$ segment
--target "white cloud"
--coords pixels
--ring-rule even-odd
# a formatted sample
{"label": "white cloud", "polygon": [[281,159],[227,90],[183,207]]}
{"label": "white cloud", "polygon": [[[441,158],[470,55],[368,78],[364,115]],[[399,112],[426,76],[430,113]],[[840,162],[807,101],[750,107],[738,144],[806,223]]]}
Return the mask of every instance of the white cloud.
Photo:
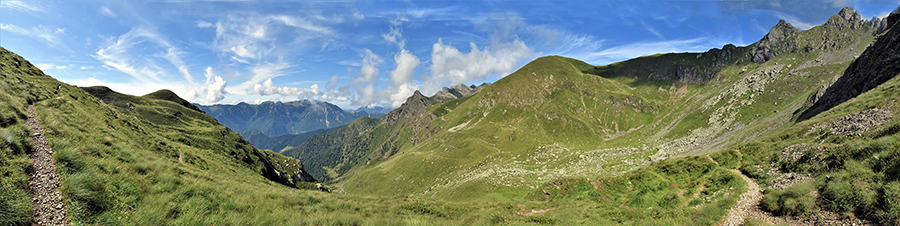
{"label": "white cloud", "polygon": [[9,0],[0,1],[0,8],[7,8],[19,11],[29,12],[36,13],[40,13],[47,12],[46,8],[40,5],[36,5],[37,1],[29,1]]}
{"label": "white cloud", "polygon": [[[793,15],[777,11],[770,11],[773,15],[774,17],[782,19],[789,23],[793,26],[802,30],[807,30],[817,25],[810,22],[808,22],[804,21],[798,17]],[[775,24],[770,25],[770,27],[776,26],[775,25]]]}
{"label": "white cloud", "polygon": [[56,66],[52,64],[35,64],[36,67],[43,71],[54,68]]}
{"label": "white cloud", "polygon": [[[159,51],[153,55],[165,60],[173,67],[181,73],[184,79],[189,82],[193,82],[192,76],[188,73],[186,64],[181,59],[182,52],[171,44],[154,29],[146,27],[135,27],[128,32],[120,36],[106,40],[106,43],[92,56],[106,65],[129,75],[140,81],[147,82],[149,81],[160,82],[172,75],[156,63],[156,59],[146,56],[142,56],[136,47],[148,41],[156,45],[148,49],[159,49]],[[136,65],[136,63],[144,63],[140,65]]]}
{"label": "white cloud", "polygon": [[66,69],[68,66],[64,65],[60,65],[53,67],[58,70]]}
{"label": "white cloud", "polygon": [[403,50],[395,56],[395,61],[397,65],[395,70],[391,71],[390,76],[391,80],[393,84],[397,85],[409,82],[412,77],[414,73],[415,68],[421,63],[420,59],[405,49],[401,49]]}
{"label": "white cloud", "polygon": [[299,96],[309,98],[318,96],[320,92],[317,84],[314,84],[308,88],[286,87],[280,87],[275,85],[270,77],[264,82],[260,84],[255,84],[251,93],[257,95],[270,95],[293,96]]}
{"label": "white cloud", "polygon": [[6,24],[0,23],[0,29],[5,30],[21,35],[26,36],[40,40],[53,47],[67,48],[62,42],[62,38],[59,36],[65,35],[65,29],[59,28],[48,27],[40,25],[31,29],[26,29],[10,24]]}
{"label": "white cloud", "polygon": [[247,80],[236,87],[228,92],[236,93],[253,92],[252,88],[259,83],[277,77],[285,75],[284,70],[292,66],[286,62],[282,61],[277,62],[263,62],[259,64],[254,66],[250,69],[252,76]]}
{"label": "white cloud", "polygon": [[396,69],[390,72],[390,77],[391,83],[386,90],[383,90],[382,95],[387,97],[390,104],[394,108],[398,107],[420,87],[411,80],[414,74],[415,69],[421,63],[420,59],[405,49],[401,49],[401,52],[394,57],[396,65]]}
{"label": "white cloud", "polygon": [[230,50],[238,56],[244,58],[254,58],[257,56],[254,54],[249,50],[248,50],[246,45],[242,45],[240,46],[235,46],[230,49]]}
{"label": "white cloud", "polygon": [[190,99],[195,102],[199,102],[202,104],[211,104],[219,102],[224,99],[227,92],[225,89],[227,82],[221,77],[214,74],[211,67],[207,67],[205,71],[206,81],[202,84],[193,85],[193,91],[189,98]]}
{"label": "white cloud", "polygon": [[318,34],[330,36],[336,34],[332,29],[314,24],[306,19],[298,17],[286,16],[282,15],[280,16],[271,16],[270,19],[272,20],[281,22],[288,26],[304,29]]}
{"label": "white cloud", "polygon": [[354,19],[360,20],[365,19],[365,16],[358,10],[359,9],[354,7],[353,10],[353,15],[352,15]]}
{"label": "white cloud", "polygon": [[652,34],[656,36],[660,39],[662,39],[664,40],[665,38],[661,33],[652,26],[643,21],[641,21],[642,24],[645,29]]}
{"label": "white cloud", "polygon": [[395,108],[400,107],[405,101],[409,97],[413,95],[413,94],[419,87],[412,83],[408,82],[402,84],[394,89],[388,90],[394,92],[389,95],[390,107]]}
{"label": "white cloud", "polygon": [[517,39],[508,43],[497,43],[485,48],[481,49],[474,43],[470,43],[471,52],[467,53],[463,53],[449,44],[445,45],[440,39],[433,46],[431,57],[432,63],[430,67],[431,75],[424,78],[423,94],[430,95],[439,90],[442,86],[450,84],[458,84],[483,80],[495,75],[508,73],[513,71],[520,60],[526,59],[534,55],[533,50],[527,46],[522,41]]}
{"label": "white cloud", "polygon": [[[285,69],[293,66],[284,59],[290,59],[303,54],[305,49],[320,48],[330,43],[337,35],[333,29],[316,23],[320,20],[334,20],[318,16],[306,17],[282,15],[240,15],[230,14],[214,23],[201,20],[197,21],[197,28],[215,28],[216,34],[212,44],[213,50],[225,59],[241,64],[245,64],[250,76],[236,86],[227,88],[229,92],[238,94],[251,93],[258,93],[254,89],[257,85],[262,86],[262,91],[268,90],[264,82],[273,78],[286,75]],[[286,43],[285,36],[294,38]],[[241,77],[240,72],[234,75]]]}
{"label": "white cloud", "polygon": [[88,70],[94,68],[91,66],[82,66],[78,69],[84,70]]}
{"label": "white cloud", "polygon": [[676,40],[653,42],[640,42],[612,47],[596,52],[584,54],[579,59],[595,64],[607,64],[633,58],[660,53],[691,52],[699,52],[708,50],[710,46],[721,46],[726,43],[714,43],[704,38],[695,38],[697,39]]}
{"label": "white cloud", "polygon": [[113,18],[116,18],[116,16],[114,12],[107,7],[104,6],[99,9],[100,14]]}
{"label": "white cloud", "polygon": [[380,58],[369,49],[365,49],[365,54],[363,58],[361,68],[356,72],[359,76],[350,82],[355,88],[358,98],[352,103],[359,105],[365,105],[378,102],[380,99],[376,92],[376,88],[377,76],[379,71],[377,66],[380,62]]}
{"label": "white cloud", "polygon": [[388,42],[397,44],[401,47],[399,48],[404,48],[405,42],[406,41],[402,39],[402,34],[399,27],[391,27],[389,33],[385,33],[381,34],[382,38]]}
{"label": "white cloud", "polygon": [[197,23],[197,27],[200,28],[207,28],[214,27],[217,26],[207,21],[202,20],[198,20]]}

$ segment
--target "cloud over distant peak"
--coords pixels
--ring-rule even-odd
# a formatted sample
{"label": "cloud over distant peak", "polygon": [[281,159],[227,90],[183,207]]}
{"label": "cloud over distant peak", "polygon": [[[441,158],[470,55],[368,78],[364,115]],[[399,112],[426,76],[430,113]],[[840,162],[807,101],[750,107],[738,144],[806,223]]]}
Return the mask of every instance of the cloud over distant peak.
{"label": "cloud over distant peak", "polygon": [[449,44],[445,44],[440,39],[433,44],[431,58],[430,75],[424,78],[423,94],[430,95],[438,91],[443,85],[450,84],[457,84],[487,79],[493,76],[504,75],[513,71],[520,61],[534,56],[535,52],[522,41],[517,39],[511,42],[505,43],[498,43],[488,47],[480,48],[474,43],[469,43],[470,51],[466,54]]}

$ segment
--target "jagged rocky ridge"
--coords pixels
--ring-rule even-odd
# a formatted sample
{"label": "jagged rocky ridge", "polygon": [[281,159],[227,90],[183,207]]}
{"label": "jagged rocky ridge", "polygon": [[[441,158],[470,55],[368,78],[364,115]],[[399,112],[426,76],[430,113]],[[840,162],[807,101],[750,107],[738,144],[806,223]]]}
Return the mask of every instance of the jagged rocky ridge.
{"label": "jagged rocky ridge", "polygon": [[[803,113],[803,118],[807,118],[838,105],[867,91],[897,76],[900,72],[900,29],[896,29],[900,16],[900,12],[894,12],[887,17],[883,26],[889,26],[895,29],[890,29],[867,48],[844,72],[842,76],[823,90],[810,97],[808,102],[813,105]],[[841,27],[859,27],[862,22],[853,23],[845,22],[834,22],[830,19],[828,24],[844,25]],[[855,14],[848,18],[858,19],[859,15]],[[841,16],[846,10],[841,10]]]}

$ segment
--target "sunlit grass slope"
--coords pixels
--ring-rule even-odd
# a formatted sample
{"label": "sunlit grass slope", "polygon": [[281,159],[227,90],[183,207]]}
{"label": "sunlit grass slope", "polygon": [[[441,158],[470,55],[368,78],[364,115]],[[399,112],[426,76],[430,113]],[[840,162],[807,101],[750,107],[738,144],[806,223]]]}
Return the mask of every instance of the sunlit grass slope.
{"label": "sunlit grass slope", "polygon": [[[374,120],[351,124],[352,132],[342,133],[350,137],[337,142],[318,138],[319,147],[332,143],[344,146],[370,146],[372,140],[377,141],[376,147],[390,147],[394,155],[376,158],[367,153],[359,155],[370,158],[341,165],[342,170],[328,172],[328,178],[340,178],[329,182],[349,193],[411,196],[453,200],[510,200],[519,198],[549,180],[567,177],[605,177],[619,175],[661,159],[714,152],[749,141],[791,124],[794,112],[806,105],[809,96],[818,92],[837,77],[874,39],[873,32],[876,28],[868,25],[850,29],[825,24],[781,38],[776,46],[788,46],[768,61],[757,63],[750,60],[759,43],[746,47],[727,46],[702,53],[682,53],[647,56],[606,66],[593,66],[574,59],[552,56],[537,59],[472,96],[429,106],[420,116],[409,119],[405,125],[392,125],[393,135],[388,136],[369,128],[382,128],[387,124]],[[322,151],[315,155],[334,155],[326,149],[309,148],[308,153]],[[772,31],[791,28],[781,24]],[[326,171],[335,165],[319,164]],[[837,39],[826,34],[842,33]],[[321,138],[336,135],[324,133]],[[317,177],[316,169],[309,169]]]}
{"label": "sunlit grass slope", "polygon": [[[398,196],[337,195],[313,190],[294,189],[266,179],[259,165],[247,160],[237,152],[248,144],[208,117],[177,102],[165,91],[141,97],[119,94],[101,87],[80,88],[61,83],[42,73],[20,57],[1,48],[3,70],[3,132],[11,138],[3,147],[3,176],[2,218],[5,224],[30,225],[30,209],[27,194],[27,132],[22,126],[24,107],[33,102],[54,150],[53,155],[61,175],[63,196],[71,223],[97,225],[181,225],[185,224],[246,225],[441,225],[474,224],[480,225],[554,223],[590,223],[612,214],[623,214],[614,220],[650,223],[685,222],[706,209],[727,202],[732,195],[722,193],[708,197],[709,204],[676,198],[658,189],[672,187],[694,189],[704,178],[691,179],[677,178],[656,169],[617,179],[623,181],[655,180],[653,188],[611,186],[594,188],[594,192],[577,191],[587,195],[572,195],[561,190],[545,195],[537,190],[515,201],[483,200],[463,203]],[[663,202],[668,206],[701,205],[699,210],[682,211],[662,210],[661,214],[673,217],[662,221],[640,217],[645,208]],[[722,171],[704,159],[692,159],[706,171]],[[721,185],[736,191],[741,189],[740,183],[727,179]],[[594,193],[611,195],[615,200],[608,201],[592,199]],[[265,153],[271,161],[284,164],[286,160],[273,153]],[[608,209],[603,206],[624,205],[621,209]],[[299,183],[300,187],[315,188],[312,184]],[[706,222],[715,221],[716,215],[710,215]],[[542,213],[547,209],[560,209],[551,213]],[[609,183],[596,178],[596,183]],[[732,179],[734,175],[720,175]]]}

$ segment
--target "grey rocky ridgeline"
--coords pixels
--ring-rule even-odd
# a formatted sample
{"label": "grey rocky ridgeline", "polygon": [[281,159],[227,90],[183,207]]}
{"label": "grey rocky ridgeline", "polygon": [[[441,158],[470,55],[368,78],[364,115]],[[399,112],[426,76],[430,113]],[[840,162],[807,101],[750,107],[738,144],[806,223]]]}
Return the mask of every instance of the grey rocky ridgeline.
{"label": "grey rocky ridgeline", "polygon": [[32,141],[32,150],[29,156],[32,161],[29,186],[33,204],[32,209],[35,225],[67,225],[66,208],[59,191],[60,181],[51,154],[53,153],[40,125],[40,119],[38,119],[33,105],[29,105],[26,111],[28,117],[26,121],[27,126],[30,128]]}

